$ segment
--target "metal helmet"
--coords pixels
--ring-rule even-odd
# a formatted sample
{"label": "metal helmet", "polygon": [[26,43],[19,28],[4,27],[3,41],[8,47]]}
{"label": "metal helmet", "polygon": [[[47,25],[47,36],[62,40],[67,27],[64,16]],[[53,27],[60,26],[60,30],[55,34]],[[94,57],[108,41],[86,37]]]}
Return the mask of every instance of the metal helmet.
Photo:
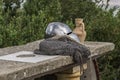
{"label": "metal helmet", "polygon": [[78,42],[80,42],[80,41],[77,35],[73,33],[72,32],[72,31],[69,27],[69,26],[63,23],[59,22],[51,22],[53,23],[49,23],[46,29],[45,34],[45,38],[51,38],[49,37],[58,36],[56,35],[60,36],[67,35],[73,39]]}

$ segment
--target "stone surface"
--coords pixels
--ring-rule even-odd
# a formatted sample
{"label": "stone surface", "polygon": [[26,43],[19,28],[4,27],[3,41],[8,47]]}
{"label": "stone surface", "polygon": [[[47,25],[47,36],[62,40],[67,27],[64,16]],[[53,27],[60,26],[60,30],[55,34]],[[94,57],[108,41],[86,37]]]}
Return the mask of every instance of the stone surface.
{"label": "stone surface", "polygon": [[[68,56],[56,56],[58,57],[51,58],[51,59],[40,62],[34,63],[21,62],[15,61],[4,60],[0,60],[0,80],[20,80],[25,79],[29,77],[32,77],[39,74],[40,75],[44,75],[44,73],[48,74],[52,71],[54,70],[57,71],[57,69],[62,68],[59,70],[63,70],[61,69],[66,67],[63,66],[72,65],[73,63],[72,58]],[[113,43],[101,42],[86,42],[85,45],[90,48],[91,53],[92,51],[91,57],[95,58],[99,55],[103,55],[102,54],[112,50],[114,49],[114,45]],[[0,49],[0,56],[1,56],[14,53],[21,51],[33,51],[33,50],[38,48],[40,41],[34,41],[36,42],[29,43],[25,45],[11,47],[3,48]]]}
{"label": "stone surface", "polygon": [[95,58],[98,56],[98,57],[102,55],[104,55],[102,54],[110,51],[112,51],[115,47],[116,46],[112,43],[106,42],[86,42],[85,45],[90,49],[91,53],[92,53],[90,57]]}
{"label": "stone surface", "polygon": [[42,62],[43,61],[52,59],[57,57],[59,56],[55,56],[43,55],[39,55],[35,54],[31,51],[19,51],[21,52],[17,52],[15,53],[2,56],[0,56],[0,60],[6,60],[13,61],[26,62],[33,63]]}

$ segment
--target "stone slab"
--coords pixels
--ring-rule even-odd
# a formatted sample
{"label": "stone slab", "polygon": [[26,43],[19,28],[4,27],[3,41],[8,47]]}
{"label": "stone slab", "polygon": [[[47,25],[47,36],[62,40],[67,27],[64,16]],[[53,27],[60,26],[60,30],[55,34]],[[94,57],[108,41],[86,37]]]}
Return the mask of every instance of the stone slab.
{"label": "stone slab", "polygon": [[90,57],[93,58],[97,58],[101,56],[102,55],[103,55],[108,52],[113,50],[115,47],[116,46],[112,43],[108,42],[94,42],[90,41],[88,42],[89,41],[85,42],[85,46],[86,46],[90,49],[91,53],[92,53]]}
{"label": "stone slab", "polygon": [[[73,62],[71,57],[67,56],[59,56],[46,60],[41,61],[36,63],[22,62],[18,61],[4,60],[1,59],[0,62],[0,80],[20,80],[30,78],[34,76],[38,75],[42,76],[46,74],[50,74],[50,72],[54,71],[52,70],[56,71],[60,68],[65,68],[65,66],[73,65]],[[85,42],[85,45],[89,48],[92,53],[90,57],[96,57],[100,55],[104,55],[102,54],[105,53],[114,49],[114,45],[113,43],[101,42]],[[0,51],[0,56],[3,56],[11,54],[22,51],[32,51],[33,53],[33,50],[38,49],[39,45],[39,44],[41,40],[33,42],[32,42],[25,45],[9,47],[5,48],[1,48]],[[61,69],[60,69],[61,71],[63,70]]]}
{"label": "stone slab", "polygon": [[19,51],[21,52],[17,52],[15,53],[2,56],[0,56],[0,60],[4,60],[13,61],[25,62],[34,63],[40,62],[54,58],[58,57],[59,56],[55,56],[41,55],[37,55],[35,54],[31,51]]}
{"label": "stone slab", "polygon": [[51,71],[59,68],[70,64],[73,63],[70,57],[60,56],[59,57],[53,58],[45,61],[34,63],[30,63],[22,62],[14,61],[0,60],[0,80],[21,80],[26,78],[33,77],[39,74],[42,75],[44,75],[44,73],[50,74],[48,73]]}

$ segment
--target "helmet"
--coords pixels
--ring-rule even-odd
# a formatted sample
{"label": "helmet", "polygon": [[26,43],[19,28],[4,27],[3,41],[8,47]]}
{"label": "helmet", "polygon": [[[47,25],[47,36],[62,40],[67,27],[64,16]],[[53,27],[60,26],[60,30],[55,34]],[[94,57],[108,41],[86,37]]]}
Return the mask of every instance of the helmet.
{"label": "helmet", "polygon": [[72,32],[72,31],[69,27],[69,26],[63,23],[59,22],[51,22],[53,23],[49,23],[46,29],[45,34],[45,38],[51,38],[49,37],[58,36],[56,35],[60,36],[67,35],[73,39],[78,42],[80,42],[80,41],[77,35],[73,33]]}

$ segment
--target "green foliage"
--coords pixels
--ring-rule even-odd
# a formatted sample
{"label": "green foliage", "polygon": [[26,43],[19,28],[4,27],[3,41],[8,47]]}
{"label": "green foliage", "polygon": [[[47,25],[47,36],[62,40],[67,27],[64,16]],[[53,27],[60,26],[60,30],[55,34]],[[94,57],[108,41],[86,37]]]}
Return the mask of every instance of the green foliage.
{"label": "green foliage", "polygon": [[[42,1],[36,0],[28,0],[25,4],[25,8],[23,10],[19,9],[15,10],[16,11],[15,13],[17,14],[13,15],[8,14],[13,12],[10,10],[4,14],[1,12],[0,13],[1,14],[0,17],[0,47],[12,46],[17,45],[25,44],[25,43],[29,42],[43,38],[45,29],[48,23],[54,21],[60,21],[61,17],[61,13],[60,10],[61,12],[60,8],[61,10],[60,4],[58,0],[54,1],[54,0],[49,1],[47,0],[40,0]],[[0,9],[1,11],[2,11],[2,9]]]}
{"label": "green foliage", "polygon": [[54,1],[55,0],[40,0],[42,1],[36,0],[28,0],[24,7],[25,7],[26,14],[29,15],[34,15],[32,14],[36,15],[40,15],[41,12],[44,13],[45,19],[46,20],[50,21],[48,20],[52,21],[55,20],[55,21],[60,19],[61,17],[61,6],[58,0]]}
{"label": "green foliage", "polygon": [[112,80],[116,80],[120,79],[119,75],[120,73],[120,63],[119,65],[120,57],[119,51],[120,45],[120,26],[119,22],[120,24],[120,19],[117,17],[113,17],[113,16],[110,12],[102,11],[93,18],[93,21],[90,21],[90,22],[87,27],[88,27],[87,30],[89,32],[88,36],[88,40],[97,41],[109,42],[113,42],[116,46],[115,45],[115,50],[111,53],[107,54],[109,55],[102,56],[99,60],[100,69],[101,73],[102,80],[108,80],[106,79]]}
{"label": "green foliage", "polygon": [[96,13],[97,15],[97,11],[98,12],[100,8],[98,9],[95,8],[98,7],[94,4],[96,3],[94,3],[89,0],[60,0],[62,8],[63,20],[70,20],[70,19],[74,20],[76,18],[81,17],[79,18],[84,18],[84,20],[88,20],[92,17],[94,16],[92,15]]}
{"label": "green foliage", "polygon": [[69,22],[72,24],[74,22],[73,20],[77,17],[79,17],[83,18],[86,25],[87,36],[87,40],[96,41],[109,42],[113,42],[116,46],[115,45],[115,50],[110,53],[107,55],[103,56],[100,58],[99,59],[100,72],[101,78],[103,80],[119,80],[120,78],[120,63],[119,65],[120,57],[120,51],[119,53],[120,45],[120,16],[120,11],[116,17],[113,16],[113,11],[116,9],[110,9],[109,11],[105,11],[101,9],[101,6],[96,6],[95,3],[90,2],[90,1],[70,0],[69,1],[59,0],[62,1],[62,9],[63,19],[65,22],[67,18],[67,20],[72,20],[73,22]]}
{"label": "green foliage", "polygon": [[[95,5],[95,3],[90,0],[27,0],[22,10],[18,8],[15,10],[15,14],[13,15],[11,15],[12,11],[10,10],[7,11],[9,12],[4,13],[2,7],[0,7],[0,47],[12,46],[17,45],[25,44],[25,43],[37,40],[43,38],[46,26],[51,22],[54,21],[61,21],[67,24],[73,29],[75,25],[74,24],[74,19],[78,17],[79,17],[83,18],[85,23],[87,34],[87,40],[97,41],[112,42],[116,45],[116,46],[115,50],[107,55],[103,56],[99,59],[100,72],[102,80],[119,80],[120,78],[120,63],[119,65],[120,57],[120,50],[119,52],[120,46],[120,10],[115,18],[114,16],[113,18],[113,13],[114,9],[108,10],[110,11],[105,11],[101,9],[101,5],[100,7]],[[97,1],[98,3],[103,0],[94,0]],[[0,5],[2,5],[1,1],[0,0]],[[110,0],[106,0],[108,1]]]}

